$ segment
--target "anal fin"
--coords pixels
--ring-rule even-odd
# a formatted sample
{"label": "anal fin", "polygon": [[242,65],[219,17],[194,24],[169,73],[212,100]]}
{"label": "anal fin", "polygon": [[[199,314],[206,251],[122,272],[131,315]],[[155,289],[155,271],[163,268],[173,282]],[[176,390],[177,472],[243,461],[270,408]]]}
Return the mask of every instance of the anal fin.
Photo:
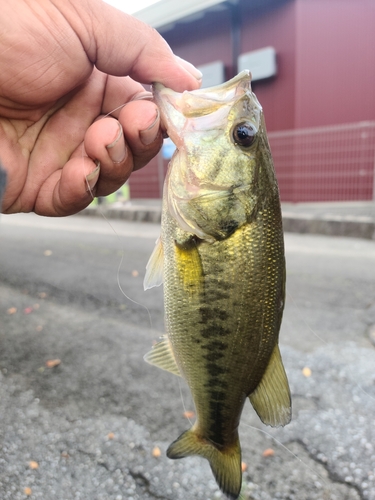
{"label": "anal fin", "polygon": [[283,426],[289,423],[291,419],[291,399],[289,386],[278,345],[276,345],[273,351],[267,368],[260,382],[257,387],[249,396],[250,401],[263,423],[274,427],[279,426]]}
{"label": "anal fin", "polygon": [[161,341],[154,345],[151,351],[150,351],[144,356],[144,360],[150,364],[154,365],[164,370],[179,376],[181,376],[174,354],[172,350],[170,342],[167,336],[163,336]]}

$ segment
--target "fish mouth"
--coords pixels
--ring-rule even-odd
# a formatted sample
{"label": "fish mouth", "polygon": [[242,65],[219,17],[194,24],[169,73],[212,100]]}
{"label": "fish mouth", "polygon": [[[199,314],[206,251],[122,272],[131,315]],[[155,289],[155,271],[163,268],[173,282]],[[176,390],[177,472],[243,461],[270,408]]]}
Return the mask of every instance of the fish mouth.
{"label": "fish mouth", "polygon": [[[228,109],[245,94],[252,95],[251,86],[251,74],[249,70],[244,70],[232,79],[222,84],[216,86],[179,93],[172,90],[159,83],[153,83],[153,89],[154,101],[160,110],[162,126],[164,127],[168,135],[178,148],[183,144],[179,133],[185,128],[187,120],[198,117],[203,117],[217,113],[222,115]],[[210,127],[211,120],[207,119],[207,128]]]}

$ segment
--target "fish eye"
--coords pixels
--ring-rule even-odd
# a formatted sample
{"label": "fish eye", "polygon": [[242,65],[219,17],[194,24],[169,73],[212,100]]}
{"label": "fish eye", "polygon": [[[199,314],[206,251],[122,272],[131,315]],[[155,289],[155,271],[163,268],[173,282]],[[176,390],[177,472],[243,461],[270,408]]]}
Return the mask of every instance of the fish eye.
{"label": "fish eye", "polygon": [[255,127],[251,123],[247,122],[241,122],[234,127],[233,132],[233,137],[235,144],[246,148],[250,147],[253,143],[256,137],[256,131]]}

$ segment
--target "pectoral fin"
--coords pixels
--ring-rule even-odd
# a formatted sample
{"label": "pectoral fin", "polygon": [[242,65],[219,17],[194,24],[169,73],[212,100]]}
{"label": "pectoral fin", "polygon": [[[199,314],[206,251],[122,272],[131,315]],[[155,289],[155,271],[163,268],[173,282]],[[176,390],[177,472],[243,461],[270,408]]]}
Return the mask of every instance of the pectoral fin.
{"label": "pectoral fin", "polygon": [[163,282],[163,267],[164,253],[162,243],[159,237],[156,242],[155,247],[151,255],[146,267],[146,272],[144,280],[144,290],[146,290],[156,286],[160,286]]}
{"label": "pectoral fin", "polygon": [[196,242],[192,239],[188,245],[183,246],[175,242],[175,251],[177,266],[177,270],[182,286],[187,294],[191,297],[195,296],[196,297],[202,292],[203,282],[203,272],[201,259]]}
{"label": "pectoral fin", "polygon": [[271,356],[269,363],[261,381],[255,390],[249,396],[250,401],[263,423],[274,427],[279,426],[283,426],[289,423],[291,418],[291,397],[287,378],[282,361],[278,345],[276,345]]}
{"label": "pectoral fin", "polygon": [[170,342],[167,336],[163,336],[161,341],[154,345],[151,351],[148,352],[144,357],[145,361],[162,369],[170,372],[176,375],[181,376],[181,374],[176,362],[174,354],[172,350]]}

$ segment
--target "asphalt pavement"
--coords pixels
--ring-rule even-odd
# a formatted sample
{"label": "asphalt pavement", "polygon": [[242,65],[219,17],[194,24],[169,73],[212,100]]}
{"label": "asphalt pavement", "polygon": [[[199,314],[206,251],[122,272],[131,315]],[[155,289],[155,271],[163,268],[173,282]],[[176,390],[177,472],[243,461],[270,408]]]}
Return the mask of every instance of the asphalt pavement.
{"label": "asphalt pavement", "polygon": [[[142,285],[145,266],[159,232],[158,224],[76,216],[59,220],[20,214],[2,217],[0,223],[0,414],[0,498],[4,499],[165,500],[207,500],[222,499],[206,461],[195,457],[173,461],[166,458],[165,449],[189,424],[194,408],[187,388],[175,377],[144,363],[142,357],[163,332],[162,289],[158,288],[143,292]],[[244,467],[243,500],[340,500],[375,499],[375,350],[371,336],[375,323],[375,243],[371,239],[294,233],[285,234],[287,262],[287,302],[281,333],[281,349],[293,396],[293,421],[283,429],[271,429],[262,425],[249,404],[244,409],[240,430]]]}

